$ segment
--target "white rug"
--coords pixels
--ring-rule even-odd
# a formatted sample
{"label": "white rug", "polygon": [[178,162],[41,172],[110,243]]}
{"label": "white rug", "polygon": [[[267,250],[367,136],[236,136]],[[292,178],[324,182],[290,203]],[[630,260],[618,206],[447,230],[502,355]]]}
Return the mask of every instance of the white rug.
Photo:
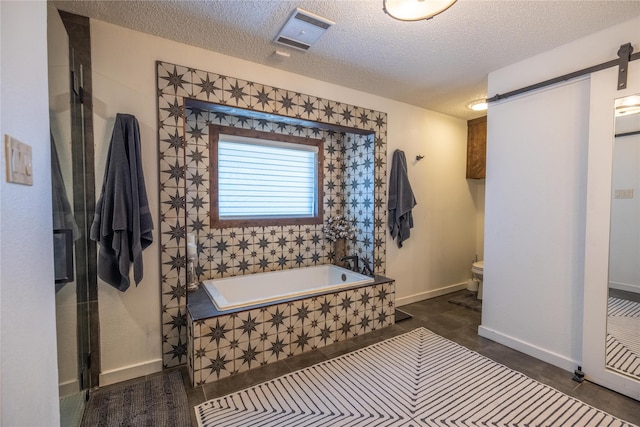
{"label": "white rug", "polygon": [[607,366],[640,379],[640,303],[622,299],[610,297],[608,304],[608,309],[606,361]]}
{"label": "white rug", "polygon": [[632,426],[623,421],[435,334],[423,327],[410,332],[226,396],[208,401],[194,408],[200,427],[245,426],[304,427],[348,426]]}

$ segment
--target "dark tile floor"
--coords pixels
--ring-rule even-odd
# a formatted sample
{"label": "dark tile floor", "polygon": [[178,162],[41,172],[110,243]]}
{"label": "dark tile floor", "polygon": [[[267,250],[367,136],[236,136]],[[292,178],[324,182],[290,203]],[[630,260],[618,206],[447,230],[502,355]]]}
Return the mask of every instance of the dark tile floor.
{"label": "dark tile floor", "polygon": [[[425,327],[438,334],[460,344],[543,383],[625,420],[640,425],[640,402],[634,400],[589,382],[577,383],[571,379],[571,373],[479,336],[476,331],[482,319],[479,312],[447,302],[453,296],[457,296],[468,291],[461,291],[455,294],[451,294],[399,307],[404,311],[412,315],[412,319],[404,320],[390,327],[360,336],[250,371],[210,384],[194,388],[190,385],[187,373],[183,369],[183,376],[190,406],[192,407],[207,400],[222,396],[279,376],[317,363],[408,331],[418,327]],[[192,426],[197,426],[194,410],[191,414]]]}

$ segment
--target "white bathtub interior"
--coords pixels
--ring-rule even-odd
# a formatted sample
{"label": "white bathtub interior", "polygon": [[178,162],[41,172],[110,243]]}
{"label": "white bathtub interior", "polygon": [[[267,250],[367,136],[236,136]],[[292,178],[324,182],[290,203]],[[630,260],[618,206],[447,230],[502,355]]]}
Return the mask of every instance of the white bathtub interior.
{"label": "white bathtub interior", "polygon": [[308,295],[333,291],[375,282],[374,278],[334,265],[321,265],[316,266],[261,273],[218,279],[214,279],[203,281],[204,288],[218,310],[223,311],[247,307],[260,304]]}

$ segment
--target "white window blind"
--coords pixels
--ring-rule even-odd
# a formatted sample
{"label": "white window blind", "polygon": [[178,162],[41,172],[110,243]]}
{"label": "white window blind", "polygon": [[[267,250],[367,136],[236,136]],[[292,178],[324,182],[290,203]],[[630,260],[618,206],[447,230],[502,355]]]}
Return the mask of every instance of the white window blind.
{"label": "white window blind", "polygon": [[219,219],[224,220],[259,218],[297,218],[314,217],[317,213],[317,153],[319,149],[315,146],[289,143],[226,135],[221,134],[218,143],[218,199]]}

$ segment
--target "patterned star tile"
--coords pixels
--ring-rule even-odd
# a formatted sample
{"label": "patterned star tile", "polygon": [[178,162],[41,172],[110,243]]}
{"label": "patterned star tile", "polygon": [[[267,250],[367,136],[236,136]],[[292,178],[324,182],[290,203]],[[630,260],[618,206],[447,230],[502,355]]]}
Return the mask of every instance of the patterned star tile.
{"label": "patterned star tile", "polygon": [[290,351],[289,356],[293,356],[301,354],[314,348],[314,344],[315,338],[312,333],[313,333],[313,329],[308,324],[307,326],[298,328],[294,328],[290,336]]}
{"label": "patterned star tile", "polygon": [[289,357],[290,351],[290,342],[291,334],[285,331],[286,332],[270,335],[264,340],[264,352],[263,356],[264,358],[263,363],[266,364],[272,363]]}
{"label": "patterned star tile", "polygon": [[336,328],[337,341],[342,341],[351,338],[355,336],[355,317],[346,317],[344,318],[340,318],[337,323]]}
{"label": "patterned star tile", "polygon": [[234,318],[228,315],[211,318],[205,320],[201,327],[200,335],[203,348],[206,351],[210,351],[214,348],[219,347],[229,347],[234,339]]}
{"label": "patterned star tile", "polygon": [[159,63],[158,72],[158,88],[160,93],[171,93],[179,97],[189,97],[192,93],[192,72],[187,67],[176,65],[163,63]]}
{"label": "patterned star tile", "polygon": [[250,93],[251,89],[250,88],[249,82],[237,79],[222,77],[223,97],[223,102],[228,105],[243,108],[248,108],[251,96]]}
{"label": "patterned star tile", "polygon": [[195,70],[193,77],[193,92],[194,98],[203,101],[218,103],[222,102],[223,96],[223,90],[222,79],[219,75],[198,70]]}
{"label": "patterned star tile", "polygon": [[186,199],[183,192],[176,188],[167,188],[160,191],[160,205],[164,212],[164,218],[169,219],[177,219],[183,217],[186,207]]}
{"label": "patterned star tile", "polygon": [[[255,111],[259,111],[267,113],[276,113],[276,90],[272,87],[264,85],[255,84],[250,87],[250,95],[251,99],[250,104]],[[259,122],[258,124],[254,124],[254,126],[260,126]]]}
{"label": "patterned star tile", "polygon": [[299,95],[293,92],[284,89],[272,88],[272,93],[274,94],[275,108],[275,112],[279,114],[285,116],[294,117],[297,111],[297,107],[299,102]]}
{"label": "patterned star tile", "polygon": [[167,218],[161,222],[159,231],[161,236],[165,242],[164,247],[166,249],[176,249],[186,242],[186,227],[182,219],[176,216],[177,217]]}
{"label": "patterned star tile", "polygon": [[291,306],[287,303],[284,303],[275,305],[268,306],[263,309],[263,333],[267,336],[275,335],[287,330],[290,326]]}
{"label": "patterned star tile", "polygon": [[182,331],[186,334],[187,321],[187,317],[182,307],[167,307],[162,314],[162,323],[166,331],[168,331],[167,336],[175,336],[180,335]]}
{"label": "patterned star tile", "polygon": [[354,317],[354,336],[361,335],[369,332],[372,330],[373,318],[372,314],[368,310],[364,310],[358,312]]}
{"label": "patterned star tile", "polygon": [[187,289],[186,284],[182,282],[181,278],[177,278],[177,280],[172,282],[166,286],[163,287],[163,309],[165,310],[170,308],[183,307],[186,305],[186,299]]}
{"label": "patterned star tile", "polygon": [[183,134],[180,129],[176,126],[161,125],[159,128],[159,150],[162,158],[167,157],[177,157],[185,148],[185,139]]}
{"label": "patterned star tile", "polygon": [[167,271],[167,276],[172,275],[168,273],[176,273],[178,274],[185,273],[186,263],[187,265],[185,254],[178,249],[177,251],[172,251],[168,249],[162,252],[161,257],[161,265],[163,276]]}
{"label": "patterned star tile", "polygon": [[264,364],[264,341],[259,339],[242,342],[234,349],[234,373],[240,373]]}
{"label": "patterned star tile", "polygon": [[307,95],[299,95],[297,99],[297,107],[296,116],[305,120],[318,121],[319,115],[318,104],[319,106],[319,98]]}
{"label": "patterned star tile", "polygon": [[312,320],[306,329],[310,336],[309,344],[311,349],[315,349],[323,347],[326,345],[325,343],[320,341],[319,337],[319,333],[320,329],[326,326],[326,323],[321,323],[316,320]]}
{"label": "patterned star tile", "polygon": [[325,123],[331,123],[340,124],[340,118],[338,107],[339,103],[334,101],[326,100],[320,100],[318,106],[319,114],[318,121]]}
{"label": "patterned star tile", "polygon": [[163,358],[168,368],[169,367],[178,366],[186,363],[187,358],[186,329],[183,338],[179,336],[173,337],[167,337],[169,338],[162,343],[163,352]]}
{"label": "patterned star tile", "polygon": [[354,291],[344,291],[337,294],[336,303],[336,313],[337,317],[341,319],[353,317],[353,311],[357,303],[357,298]]}
{"label": "patterned star tile", "polygon": [[182,127],[184,123],[185,114],[183,102],[181,97],[165,94],[159,97],[159,121],[161,126],[169,126]]}
{"label": "patterned star tile", "polygon": [[160,161],[159,167],[160,179],[160,186],[161,190],[171,188],[183,190],[184,180],[186,177],[186,171],[184,161],[181,157],[165,156]]}
{"label": "patterned star tile", "polygon": [[308,327],[311,322],[312,313],[314,310],[313,301],[309,299],[304,299],[306,300],[301,300],[290,303],[290,325],[294,330],[300,329],[304,327]]}
{"label": "patterned star tile", "polygon": [[331,321],[336,314],[337,294],[333,293],[320,296],[313,298],[313,310],[311,318],[312,322],[314,320],[320,323],[326,323],[327,321]]}
{"label": "patterned star tile", "polygon": [[209,192],[205,191],[198,191],[194,192],[188,192],[186,195],[186,201],[187,211],[189,216],[201,214],[207,214],[211,211],[209,210],[210,204],[210,196]]}
{"label": "patterned star tile", "polygon": [[235,371],[234,351],[229,346],[206,354],[202,360],[201,379],[201,384],[213,382],[217,380],[231,376]]}
{"label": "patterned star tile", "polygon": [[234,339],[240,343],[257,339],[263,332],[263,313],[261,309],[253,309],[236,313],[234,316]]}
{"label": "patterned star tile", "polygon": [[315,335],[316,344],[318,348],[326,346],[337,342],[337,338],[336,325],[330,322],[318,324],[317,328],[313,331]]}

